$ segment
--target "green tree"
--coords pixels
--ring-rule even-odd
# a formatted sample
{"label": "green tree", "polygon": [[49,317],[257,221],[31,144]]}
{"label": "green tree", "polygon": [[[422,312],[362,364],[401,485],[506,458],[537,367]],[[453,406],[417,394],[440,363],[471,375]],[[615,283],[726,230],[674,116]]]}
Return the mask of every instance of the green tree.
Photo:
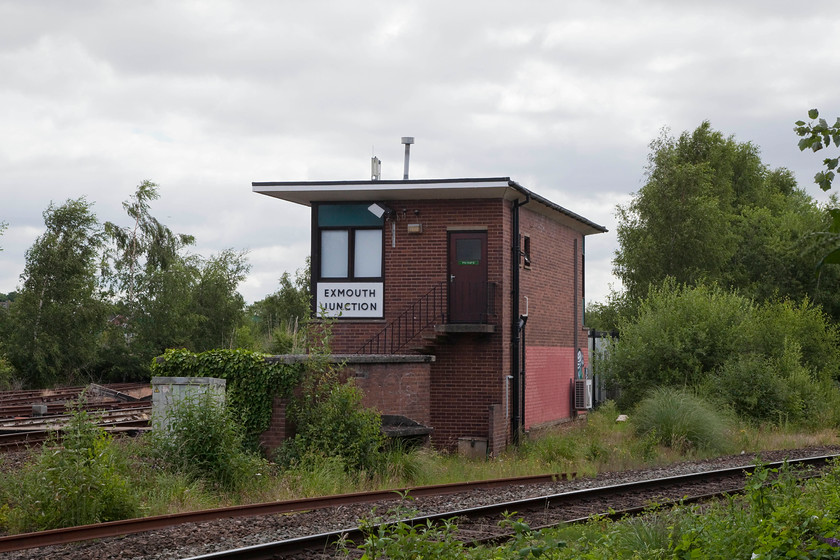
{"label": "green tree", "polygon": [[630,301],[637,302],[646,295],[649,285],[657,285],[670,276],[680,284],[694,285],[700,282],[713,282],[760,301],[777,298],[800,300],[806,296],[826,307],[834,317],[840,318],[840,301],[835,290],[820,290],[812,272],[817,257],[803,249],[808,238],[825,227],[827,214],[796,183],[790,172],[784,169],[770,170],[761,161],[758,149],[749,142],[740,143],[713,130],[707,121],[693,131],[674,138],[665,133],[652,143],[646,182],[627,206],[618,208],[619,223],[617,233],[620,246],[614,261],[615,272],[622,279]]}
{"label": "green tree", "polygon": [[137,380],[148,377],[149,360],[171,347],[192,347],[191,338],[199,319],[192,307],[193,289],[199,276],[197,258],[186,258],[181,252],[195,241],[192,235],[174,233],[151,214],[151,202],[159,198],[159,185],[147,180],[138,185],[133,195],[122,205],[130,221],[126,227],[107,221],[104,226],[108,241],[104,257],[103,278],[110,291],[114,304],[114,313],[102,338],[99,367],[102,376],[112,381]]}
{"label": "green tree", "polygon": [[21,277],[23,286],[3,325],[6,356],[28,385],[36,386],[74,382],[87,375],[95,358],[98,338],[104,323],[107,307],[97,281],[97,266],[103,241],[101,226],[92,212],[91,205],[82,197],[57,206],[51,204],[43,214],[46,230],[27,252],[25,269]]}
{"label": "green tree", "polygon": [[[835,124],[829,125],[825,119],[819,117],[818,109],[812,109],[808,111],[809,123],[801,120],[796,122],[794,130],[801,139],[798,144],[800,151],[811,149],[814,153],[832,145],[840,148],[840,117],[836,118]],[[825,170],[818,172],[813,179],[824,191],[831,189],[840,157],[828,157],[823,160]]]}
{"label": "green tree", "polygon": [[297,334],[310,318],[311,310],[310,275],[310,260],[308,256],[304,268],[296,271],[294,277],[288,272],[284,272],[280,280],[280,288],[272,294],[248,307],[247,313],[259,338],[265,341],[262,345],[264,350],[277,353],[291,352],[301,341],[295,342]]}
{"label": "green tree", "polygon": [[120,226],[112,222],[106,222],[104,227],[111,243],[106,254],[110,267],[106,270],[108,283],[131,317],[135,309],[139,289],[143,288],[144,276],[160,270],[165,270],[181,259],[180,251],[184,247],[194,243],[194,237],[186,234],[175,234],[150,214],[150,202],[159,198],[159,186],[147,180],[141,183],[129,200],[123,203],[123,208],[133,223],[128,226]]}
{"label": "green tree", "polygon": [[[798,144],[801,151],[808,149],[816,152],[828,147],[833,143],[835,147],[840,147],[840,117],[837,118],[834,124],[829,126],[826,120],[819,117],[818,109],[811,109],[808,114],[810,122],[796,121],[794,130],[798,136],[802,137]],[[819,276],[823,273],[822,267],[826,264],[840,264],[840,209],[836,208],[837,203],[836,199],[831,199],[835,208],[830,209],[831,221],[828,231],[818,232],[815,236],[815,244],[820,257],[816,267]],[[840,157],[828,157],[823,160],[825,170],[817,172],[813,180],[825,191],[831,188]]]}
{"label": "green tree", "polygon": [[239,284],[245,277],[250,268],[246,261],[246,254],[229,249],[204,261],[200,264],[195,286],[192,309],[198,318],[192,338],[193,351],[199,352],[212,349],[233,347],[236,330],[244,323],[244,298],[236,291]]}

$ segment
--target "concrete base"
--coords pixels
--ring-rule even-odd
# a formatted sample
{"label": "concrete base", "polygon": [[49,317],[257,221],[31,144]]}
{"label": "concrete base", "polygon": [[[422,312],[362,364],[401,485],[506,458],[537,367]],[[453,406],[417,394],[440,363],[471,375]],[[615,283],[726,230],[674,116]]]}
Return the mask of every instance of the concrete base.
{"label": "concrete base", "polygon": [[458,453],[463,456],[473,459],[485,459],[487,456],[487,452],[488,442],[487,438],[460,437],[458,440]]}

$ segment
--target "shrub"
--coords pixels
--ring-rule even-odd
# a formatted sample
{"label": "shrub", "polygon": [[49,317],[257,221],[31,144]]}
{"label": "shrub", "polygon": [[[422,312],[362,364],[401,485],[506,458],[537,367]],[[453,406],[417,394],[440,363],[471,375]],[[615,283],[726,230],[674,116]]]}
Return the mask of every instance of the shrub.
{"label": "shrub", "polygon": [[0,390],[17,390],[22,387],[23,383],[17,376],[16,371],[12,365],[11,365],[6,357],[0,354]]}
{"label": "shrub", "polygon": [[816,426],[823,425],[836,425],[838,417],[836,412],[840,397],[840,391],[830,378],[816,375],[807,369],[798,344],[788,338],[770,356],[752,353],[735,356],[722,367],[717,379],[706,384],[704,391],[730,406],[741,417],[754,422],[787,423]]}
{"label": "shrub", "polygon": [[297,430],[295,437],[285,442],[278,452],[277,459],[281,464],[289,465],[309,454],[340,458],[348,470],[372,473],[381,471],[385,464],[386,457],[382,450],[385,438],[381,431],[381,418],[375,410],[363,408],[361,404],[362,396],[360,389],[350,382],[342,384],[330,384],[321,387],[314,393],[303,395],[292,407],[292,414]]}
{"label": "shrub", "polygon": [[628,408],[649,393],[653,388],[663,386],[692,387],[701,383],[739,350],[741,325],[754,310],[750,300],[716,287],[697,286],[693,288],[677,285],[669,279],[661,287],[651,289],[647,299],[641,304],[637,319],[622,323],[620,339],[613,343],[603,363],[608,380],[621,389],[619,408]]}
{"label": "shrub", "polygon": [[723,366],[718,377],[706,391],[715,396],[722,402],[729,404],[738,415],[746,419],[761,422],[777,422],[782,416],[795,421],[801,417],[802,407],[787,379],[780,375],[777,363],[772,359],[758,354],[746,354],[735,358]]}
{"label": "shrub", "polygon": [[792,343],[800,350],[796,360],[815,376],[840,380],[840,333],[837,326],[832,324],[821,308],[806,300],[798,304],[788,300],[766,304],[756,309],[750,321],[744,323],[744,349],[749,352],[758,352],[773,358],[782,359]]}
{"label": "shrub", "polygon": [[724,415],[716,411],[705,401],[687,391],[670,388],[661,388],[650,397],[640,402],[633,416],[633,424],[638,435],[645,437],[655,437],[658,442],[666,446],[683,450],[695,449],[713,451],[723,451],[728,445],[727,431],[728,423]]}
{"label": "shrub", "polygon": [[228,490],[241,489],[254,481],[266,467],[265,461],[254,454],[246,451],[243,444],[243,431],[224,404],[218,402],[208,393],[176,401],[167,412],[165,424],[156,419],[156,429],[149,436],[151,454],[161,459],[173,470],[184,473],[193,479],[202,479]]}
{"label": "shrub", "polygon": [[71,415],[60,442],[53,438],[44,446],[34,462],[16,474],[8,475],[4,483],[10,507],[7,518],[9,528],[14,532],[50,529],[111,521],[135,517],[139,514],[139,499],[132,491],[129,482],[130,466],[114,444],[110,435],[96,425],[93,418],[81,408],[77,408]]}
{"label": "shrub", "polygon": [[340,459],[347,471],[364,471],[370,475],[383,472],[386,465],[386,456],[383,449],[385,438],[381,431],[381,417],[376,410],[362,407],[362,391],[353,384],[352,380],[342,383],[339,374],[341,367],[332,363],[329,344],[333,320],[322,318],[322,322],[309,325],[308,339],[313,342],[299,392],[292,401],[289,408],[289,415],[296,428],[295,438],[285,440],[274,456],[276,461],[286,467],[294,465],[306,457],[327,457]]}
{"label": "shrub", "polygon": [[212,377],[226,380],[226,399],[231,412],[242,424],[246,445],[252,449],[257,449],[259,437],[270,425],[273,397],[289,396],[300,379],[302,368],[299,364],[288,364],[267,360],[265,355],[241,349],[231,350],[212,350],[196,354],[183,349],[171,349],[151,363],[153,376],[176,377]]}

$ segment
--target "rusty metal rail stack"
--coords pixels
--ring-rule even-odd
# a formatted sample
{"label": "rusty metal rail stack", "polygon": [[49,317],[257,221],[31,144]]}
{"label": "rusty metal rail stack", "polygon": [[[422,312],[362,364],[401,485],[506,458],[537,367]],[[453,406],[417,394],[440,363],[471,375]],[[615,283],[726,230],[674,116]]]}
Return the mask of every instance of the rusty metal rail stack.
{"label": "rusty metal rail stack", "polygon": [[83,387],[70,387],[32,391],[12,391],[0,392],[0,452],[19,449],[43,443],[52,434],[59,434],[69,418],[69,409],[74,406],[93,413],[99,425],[111,433],[118,434],[124,433],[135,434],[148,428],[151,414],[151,388],[148,384],[134,383],[130,384],[115,384],[104,386],[93,384]]}

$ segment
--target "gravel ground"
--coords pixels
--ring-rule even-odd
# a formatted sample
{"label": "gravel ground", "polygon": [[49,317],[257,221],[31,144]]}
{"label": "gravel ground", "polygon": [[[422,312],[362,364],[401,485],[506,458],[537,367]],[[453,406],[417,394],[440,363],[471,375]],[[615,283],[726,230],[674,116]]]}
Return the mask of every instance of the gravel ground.
{"label": "gravel ground", "polygon": [[[3,560],[44,559],[78,560],[111,559],[161,560],[182,559],[218,551],[243,547],[305,535],[339,530],[357,525],[360,518],[370,517],[372,508],[382,513],[400,504],[396,501],[316,510],[298,514],[224,519],[211,522],[181,525],[167,529],[90,542],[7,553],[1,556]],[[751,464],[756,461],[754,455],[744,454],[703,461],[679,463],[647,470],[603,473],[595,478],[580,478],[568,481],[475,491],[438,497],[418,498],[410,502],[410,509],[425,513],[444,512],[475,506],[592,487]],[[760,457],[765,461],[777,461],[786,458],[800,458],[840,452],[840,447],[820,447],[795,450],[763,452]]]}

